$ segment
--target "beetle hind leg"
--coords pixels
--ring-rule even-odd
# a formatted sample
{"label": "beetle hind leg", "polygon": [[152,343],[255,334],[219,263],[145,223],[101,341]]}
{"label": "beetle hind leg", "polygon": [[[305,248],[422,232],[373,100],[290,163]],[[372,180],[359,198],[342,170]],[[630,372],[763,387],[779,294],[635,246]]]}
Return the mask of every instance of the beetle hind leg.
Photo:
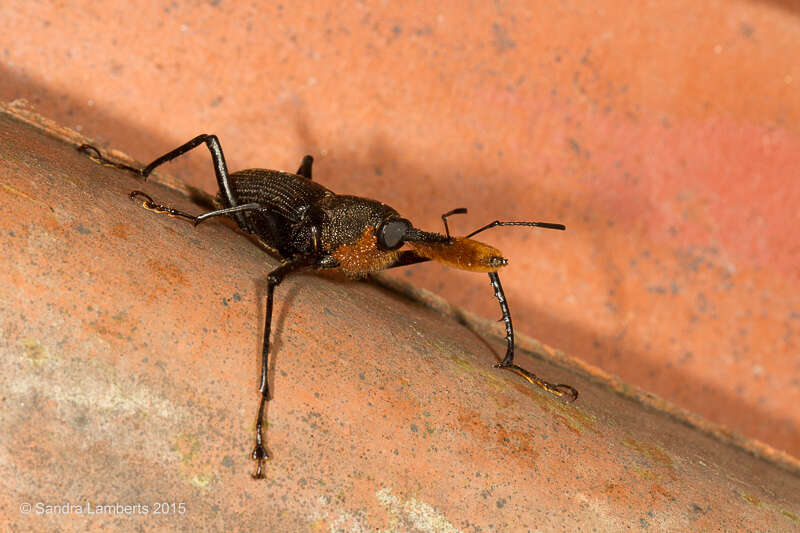
{"label": "beetle hind leg", "polygon": [[170,207],[168,206],[156,203],[151,197],[142,191],[134,190],[129,194],[129,198],[132,200],[141,202],[141,206],[146,209],[160,214],[164,214],[170,217],[182,218],[191,222],[196,226],[198,222],[197,217]]}
{"label": "beetle hind leg", "polygon": [[150,196],[143,192],[138,190],[133,190],[129,195],[129,199],[136,201],[138,198],[143,208],[160,214],[164,214],[170,217],[181,218],[192,222],[195,227],[202,222],[214,217],[239,213],[245,211],[260,211],[263,209],[261,205],[256,203],[245,204],[233,207],[206,212],[196,216],[189,214],[165,205],[156,203]]}
{"label": "beetle hind leg", "polygon": [[141,177],[145,177],[143,173],[143,169],[138,168],[125,164],[113,161],[103,156],[97,148],[89,144],[82,144],[76,149],[80,152],[85,154],[94,162],[101,165],[119,169],[129,171]]}

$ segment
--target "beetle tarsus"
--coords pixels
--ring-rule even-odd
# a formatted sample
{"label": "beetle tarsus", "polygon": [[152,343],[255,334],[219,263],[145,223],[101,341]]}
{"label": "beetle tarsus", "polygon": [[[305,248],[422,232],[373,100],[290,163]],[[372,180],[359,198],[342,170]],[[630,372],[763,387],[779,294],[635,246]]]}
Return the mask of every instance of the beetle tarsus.
{"label": "beetle tarsus", "polygon": [[253,479],[264,479],[263,468],[264,463],[268,458],[265,450],[262,446],[258,445],[254,449],[252,453],[252,458],[257,461],[256,471],[251,475]]}
{"label": "beetle tarsus", "polygon": [[569,403],[570,403],[578,399],[578,390],[567,384],[558,384],[554,386],[563,393],[562,398]]}
{"label": "beetle tarsus", "polygon": [[97,148],[88,144],[82,144],[76,149],[80,152],[85,154],[94,162],[101,165],[128,171],[133,173],[146,179],[146,175],[143,174],[143,170],[129,165],[113,161],[103,156]]}
{"label": "beetle tarsus", "polygon": [[[258,458],[257,461],[257,465],[256,472],[252,474],[251,475],[252,478],[257,480],[261,479],[265,479],[265,476],[263,475],[262,466],[264,462],[264,458]],[[254,450],[253,454],[255,457],[256,451],[256,450]]]}
{"label": "beetle tarsus", "polygon": [[498,363],[493,367],[509,370],[525,378],[528,382],[541,388],[551,394],[568,403],[575,401],[578,396],[578,391],[569,385],[563,384],[554,384],[543,380],[534,374],[514,364],[508,364]]}
{"label": "beetle tarsus", "polygon": [[264,462],[270,458],[263,444],[263,434],[262,430],[265,406],[268,399],[268,389],[263,389],[259,408],[256,426],[256,444],[251,455],[252,459],[257,461],[257,467],[255,473],[251,475],[255,479],[263,479],[264,477],[262,469]]}
{"label": "beetle tarsus", "polygon": [[160,214],[164,214],[170,217],[177,218],[182,218],[192,223],[196,226],[200,221],[197,217],[170,207],[168,206],[156,203],[151,197],[142,191],[135,190],[128,194],[130,199],[136,201],[137,197],[143,197],[144,199],[140,200],[143,208]]}

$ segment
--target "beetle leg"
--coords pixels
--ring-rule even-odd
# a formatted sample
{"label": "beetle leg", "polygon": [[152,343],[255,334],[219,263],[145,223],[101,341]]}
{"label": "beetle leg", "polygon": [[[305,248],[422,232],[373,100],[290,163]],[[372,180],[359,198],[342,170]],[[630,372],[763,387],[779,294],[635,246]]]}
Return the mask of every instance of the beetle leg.
{"label": "beetle leg", "polygon": [[420,263],[430,261],[430,259],[419,255],[415,251],[411,250],[404,250],[400,252],[400,253],[396,261],[384,269],[396,268]]}
{"label": "beetle leg", "polygon": [[113,161],[103,156],[97,148],[88,144],[83,144],[78,146],[77,150],[87,155],[94,162],[101,165],[129,171],[142,177],[142,169],[137,168],[121,163]]}
{"label": "beetle leg", "polygon": [[[201,134],[186,143],[156,159],[143,168],[139,169],[131,166],[112,161],[101,155],[98,149],[88,144],[79,145],[78,150],[86,154],[94,161],[100,164],[130,171],[146,179],[155,168],[180,156],[205,142],[211,154],[221,196],[227,207],[237,207],[238,203],[233,193],[223,153],[218,138],[212,134]],[[241,228],[250,233],[256,232],[248,219],[242,212],[234,212],[234,217]]]}
{"label": "beetle leg", "polygon": [[259,203],[246,204],[234,207],[211,211],[194,216],[162,204],[158,204],[148,195],[142,191],[134,190],[129,194],[130,200],[135,200],[139,197],[145,198],[141,202],[144,208],[167,216],[185,219],[192,222],[195,227],[202,222],[214,217],[228,215],[245,211],[259,211],[264,209]]}
{"label": "beetle leg", "polygon": [[308,178],[310,181],[312,178],[312,171],[313,157],[310,155],[306,155],[303,159],[300,166],[295,174]]}
{"label": "beetle leg", "polygon": [[161,204],[157,204],[151,197],[142,191],[134,190],[129,195],[130,200],[135,200],[140,197],[144,200],[140,200],[143,208],[157,213],[164,214],[170,217],[183,218],[197,225],[197,217],[170,207]]}
{"label": "beetle leg", "polygon": [[496,368],[503,368],[515,372],[523,377],[532,384],[537,386],[558,397],[570,402],[575,400],[578,396],[577,390],[570,386],[565,384],[553,384],[543,380],[534,374],[514,364],[514,335],[511,317],[503,289],[496,271],[488,273],[490,279],[490,283],[495,292],[495,296],[499,302],[502,314],[502,319],[505,324],[507,345],[507,351],[503,361],[495,365]]}
{"label": "beetle leg", "polygon": [[281,265],[272,271],[268,276],[264,336],[262,344],[262,356],[260,390],[261,396],[256,427],[256,444],[251,455],[252,459],[257,461],[257,468],[252,478],[260,479],[264,477],[262,470],[263,463],[269,456],[263,442],[263,424],[265,407],[270,398],[268,381],[269,353],[269,342],[273,309],[273,295],[275,287],[279,285],[287,275],[291,273],[314,264],[315,258],[311,256],[302,256]]}

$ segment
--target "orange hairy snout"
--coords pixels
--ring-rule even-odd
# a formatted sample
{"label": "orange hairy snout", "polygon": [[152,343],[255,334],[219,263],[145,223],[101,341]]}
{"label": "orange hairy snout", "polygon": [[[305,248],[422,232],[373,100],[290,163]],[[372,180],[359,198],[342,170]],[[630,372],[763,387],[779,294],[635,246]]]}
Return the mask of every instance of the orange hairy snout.
{"label": "orange hairy snout", "polygon": [[444,242],[408,242],[419,255],[448,266],[462,270],[478,272],[495,272],[500,268],[508,264],[508,260],[502,256],[500,251],[495,248],[475,240],[467,238],[454,238]]}

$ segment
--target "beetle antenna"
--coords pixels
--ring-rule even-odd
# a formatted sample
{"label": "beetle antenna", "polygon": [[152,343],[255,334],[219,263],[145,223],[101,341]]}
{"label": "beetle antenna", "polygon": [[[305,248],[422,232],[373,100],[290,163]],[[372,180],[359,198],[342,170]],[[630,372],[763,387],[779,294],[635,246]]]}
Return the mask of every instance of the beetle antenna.
{"label": "beetle antenna", "polygon": [[456,208],[443,214],[442,218],[444,225],[447,238],[451,237],[447,221],[447,217],[454,214],[467,214],[467,208],[461,208]]}
{"label": "beetle antenna", "polygon": [[[488,229],[500,226],[518,226],[541,227],[547,229],[562,230],[566,229],[565,225],[557,223],[522,221],[504,221],[496,220],[474,231],[464,238],[469,238]],[[442,219],[444,224],[446,236],[449,238],[451,237],[447,220],[448,217],[454,214],[467,214],[467,209],[462,207],[453,209],[442,215]]]}
{"label": "beetle antenna", "polygon": [[565,230],[567,226],[557,223],[540,222],[518,221],[502,221],[496,220],[474,231],[465,237],[469,238],[488,229],[501,226],[519,226],[540,227],[548,229],[561,230]]}

